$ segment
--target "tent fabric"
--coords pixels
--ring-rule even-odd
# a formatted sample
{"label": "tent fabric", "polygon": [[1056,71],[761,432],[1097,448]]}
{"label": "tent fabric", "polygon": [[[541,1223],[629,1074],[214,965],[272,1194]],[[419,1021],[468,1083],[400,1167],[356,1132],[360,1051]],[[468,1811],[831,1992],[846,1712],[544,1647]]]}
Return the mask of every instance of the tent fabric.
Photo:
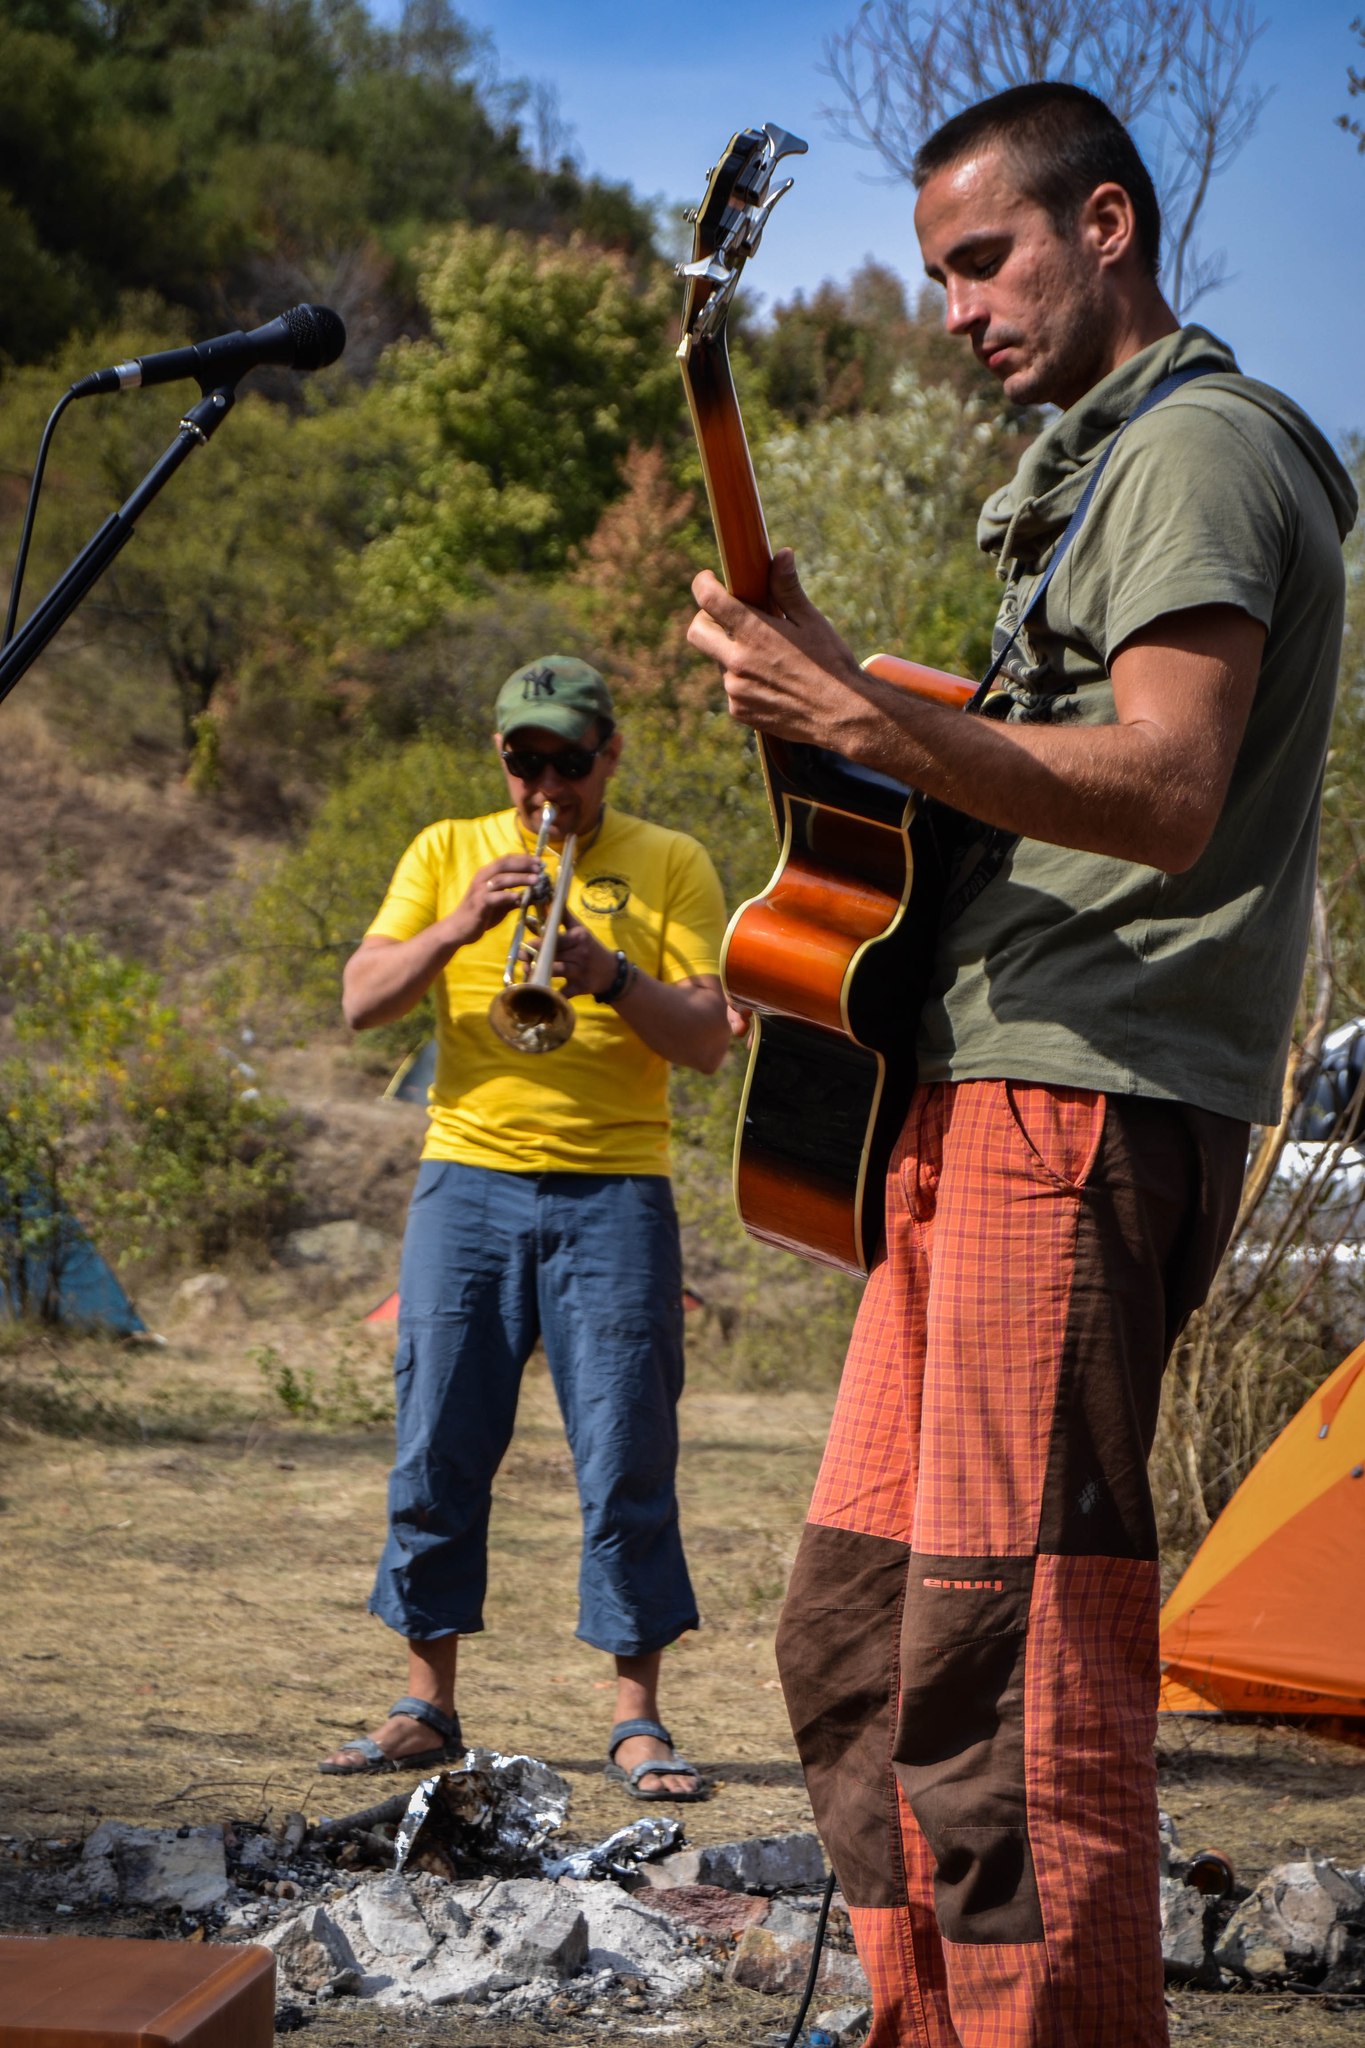
{"label": "tent fabric", "polygon": [[[25,1252],[27,1302],[69,1329],[105,1330],[120,1337],[145,1333],[146,1327],[116,1277],[75,1218],[65,1208],[54,1209],[40,1189],[27,1190],[18,1205],[26,1221],[52,1219],[52,1229],[44,1244]],[[13,1317],[24,1311],[17,1279],[16,1227],[11,1216],[0,1208],[0,1316]]]}
{"label": "tent fabric", "polygon": [[1331,1374],[1265,1452],[1212,1528],[1162,1610],[1163,1712],[1258,1712],[1365,1720],[1365,1579],[1359,1564],[1365,1549],[1365,1343]]}
{"label": "tent fabric", "polygon": [[[375,1324],[397,1320],[401,1300],[399,1294],[396,1290],[361,1319],[368,1324]],[[705,1305],[702,1297],[689,1287],[683,1286],[683,1307],[685,1313],[701,1308]]]}
{"label": "tent fabric", "polygon": [[409,1053],[394,1073],[383,1092],[381,1099],[415,1103],[425,1108],[428,1103],[429,1091],[434,1082],[436,1062],[436,1044],[433,1038]]}

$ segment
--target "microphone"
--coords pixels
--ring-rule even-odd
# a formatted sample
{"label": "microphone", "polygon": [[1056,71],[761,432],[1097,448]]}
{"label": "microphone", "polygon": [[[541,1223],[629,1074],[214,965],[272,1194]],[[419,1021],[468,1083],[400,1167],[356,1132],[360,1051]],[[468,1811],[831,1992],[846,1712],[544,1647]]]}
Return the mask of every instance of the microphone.
{"label": "microphone", "polygon": [[95,372],[74,383],[69,396],[80,397],[194,378],[205,393],[217,385],[232,384],[258,365],[269,364],[305,371],[326,367],[338,359],[345,347],[346,331],[342,319],[328,307],[303,304],[248,332],[236,331],[193,345],[160,351]]}

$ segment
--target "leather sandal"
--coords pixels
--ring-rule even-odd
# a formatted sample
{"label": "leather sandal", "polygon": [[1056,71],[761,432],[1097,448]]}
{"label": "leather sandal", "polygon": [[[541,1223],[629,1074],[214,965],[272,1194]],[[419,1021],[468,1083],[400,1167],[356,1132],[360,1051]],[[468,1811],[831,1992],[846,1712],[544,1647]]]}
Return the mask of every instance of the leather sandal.
{"label": "leather sandal", "polygon": [[435,1770],[445,1763],[462,1761],[467,1748],[463,1738],[457,1713],[448,1716],[432,1703],[413,1697],[405,1697],[396,1701],[389,1711],[389,1717],[402,1715],[424,1723],[442,1737],[442,1746],[394,1758],[368,1735],[340,1744],[340,1752],[354,1754],[354,1760],[343,1763],[327,1759],[315,1767],[320,1774],[344,1776]]}
{"label": "leather sandal", "polygon": [[[686,1803],[706,1800],[708,1792],[700,1770],[685,1758],[674,1756],[668,1759],[648,1759],[637,1764],[628,1771],[615,1762],[615,1753],[622,1743],[634,1736],[647,1735],[662,1741],[672,1750],[673,1741],[669,1731],[659,1722],[646,1718],[635,1718],[615,1724],[610,1732],[604,1775],[607,1780],[621,1784],[631,1797],[644,1802],[663,1801]],[[645,1789],[640,1781],[651,1775],[681,1775],[693,1781],[691,1789],[677,1792],[666,1788]]]}

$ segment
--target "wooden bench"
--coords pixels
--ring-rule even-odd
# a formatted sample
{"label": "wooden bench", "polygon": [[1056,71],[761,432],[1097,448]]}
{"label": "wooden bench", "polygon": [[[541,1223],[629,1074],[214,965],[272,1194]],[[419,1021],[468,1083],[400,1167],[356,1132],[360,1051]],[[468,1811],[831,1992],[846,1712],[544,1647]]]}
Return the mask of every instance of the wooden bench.
{"label": "wooden bench", "polygon": [[0,1938],[0,2048],[271,2048],[274,2038],[274,1956],[261,1946],[194,1944],[152,1940],[40,1936]]}

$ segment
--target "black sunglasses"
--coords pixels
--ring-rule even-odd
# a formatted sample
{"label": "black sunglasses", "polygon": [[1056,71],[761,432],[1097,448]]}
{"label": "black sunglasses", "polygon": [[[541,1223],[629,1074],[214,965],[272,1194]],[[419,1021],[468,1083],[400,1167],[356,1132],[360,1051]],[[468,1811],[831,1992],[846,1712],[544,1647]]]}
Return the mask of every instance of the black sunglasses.
{"label": "black sunglasses", "polygon": [[548,766],[566,780],[577,781],[587,777],[603,746],[592,748],[570,745],[554,753],[505,746],[500,755],[508,771],[518,780],[535,781]]}

